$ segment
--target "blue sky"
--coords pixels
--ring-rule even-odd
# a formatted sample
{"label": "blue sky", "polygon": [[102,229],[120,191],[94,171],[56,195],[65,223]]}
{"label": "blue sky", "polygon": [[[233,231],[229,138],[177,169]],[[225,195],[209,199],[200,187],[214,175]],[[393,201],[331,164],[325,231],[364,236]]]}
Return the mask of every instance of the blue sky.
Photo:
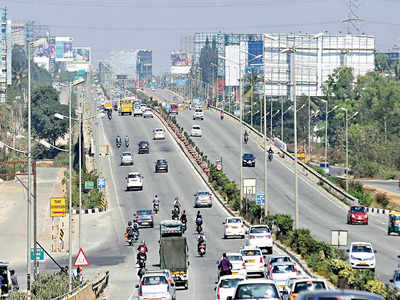
{"label": "blue sky", "polygon": [[[314,33],[325,31],[332,33],[345,32],[346,28],[342,22],[347,16],[346,0],[147,0],[143,1],[131,0],[3,0],[2,4],[8,7],[10,20],[33,20],[38,24],[49,25],[52,33],[61,36],[73,36],[75,46],[91,46],[94,60],[104,59],[113,50],[145,48],[153,50],[153,69],[155,73],[168,71],[170,51],[179,49],[181,37],[195,32],[212,31],[247,33],[289,33],[293,32]],[[361,33],[376,35],[376,50],[389,50],[399,39],[400,21],[398,17],[400,10],[400,0],[360,0]]]}

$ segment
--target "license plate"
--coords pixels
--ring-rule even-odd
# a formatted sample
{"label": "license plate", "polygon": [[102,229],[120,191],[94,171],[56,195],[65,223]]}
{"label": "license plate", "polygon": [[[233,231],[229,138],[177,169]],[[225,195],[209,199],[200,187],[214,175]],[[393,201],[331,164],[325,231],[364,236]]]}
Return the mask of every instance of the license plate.
{"label": "license plate", "polygon": [[246,262],[251,263],[255,263],[255,260],[249,260]]}
{"label": "license plate", "polygon": [[146,222],[142,222],[143,225],[147,225],[149,223],[145,221]]}
{"label": "license plate", "polygon": [[161,298],[150,298],[150,300],[161,300]]}
{"label": "license plate", "polygon": [[232,226],[232,229],[238,229],[238,227],[236,226]]}
{"label": "license plate", "polygon": [[367,263],[363,262],[358,263],[361,265],[367,265]]}
{"label": "license plate", "polygon": [[232,275],[238,275],[238,272],[232,272]]}

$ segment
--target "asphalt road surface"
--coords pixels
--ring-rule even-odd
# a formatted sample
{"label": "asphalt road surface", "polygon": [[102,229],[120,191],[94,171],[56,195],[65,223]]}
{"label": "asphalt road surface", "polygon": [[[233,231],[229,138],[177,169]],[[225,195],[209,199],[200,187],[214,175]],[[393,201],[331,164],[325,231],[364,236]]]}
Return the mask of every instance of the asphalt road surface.
{"label": "asphalt road surface", "polygon": [[375,187],[385,190],[389,192],[400,194],[400,190],[398,181],[388,180],[361,180],[360,182],[363,184],[369,185]]}
{"label": "asphalt road surface", "polygon": [[[331,238],[331,230],[349,230],[349,243],[353,241],[369,241],[377,251],[376,257],[377,261],[376,271],[379,278],[387,282],[393,273],[394,267],[398,262],[396,258],[400,248],[400,239],[396,236],[387,236],[387,216],[370,214],[369,226],[346,225],[346,218],[347,209],[345,205],[330,195],[316,184],[312,183],[301,175],[298,180],[299,221],[300,227],[311,229],[313,236],[318,239],[329,242]],[[240,151],[240,145],[241,137],[238,123],[227,117],[221,121],[218,113],[211,110],[205,112],[205,119],[193,121],[192,117],[193,111],[181,111],[177,118],[178,122],[188,133],[193,124],[199,124],[202,130],[203,138],[192,138],[200,150],[205,152],[211,161],[218,159],[222,156],[224,164],[224,171],[238,183],[240,179],[240,168],[241,164]],[[268,164],[268,190],[269,208],[272,214],[281,213],[288,213],[295,216],[294,175],[292,166],[275,155],[273,161]],[[244,168],[244,178],[257,178],[257,192],[262,192],[264,188],[264,170],[263,151],[252,135],[250,135],[249,143],[244,146],[244,153],[249,152],[254,154],[257,159],[255,168]],[[157,90],[153,92],[163,101],[172,101],[173,95],[165,90]]]}

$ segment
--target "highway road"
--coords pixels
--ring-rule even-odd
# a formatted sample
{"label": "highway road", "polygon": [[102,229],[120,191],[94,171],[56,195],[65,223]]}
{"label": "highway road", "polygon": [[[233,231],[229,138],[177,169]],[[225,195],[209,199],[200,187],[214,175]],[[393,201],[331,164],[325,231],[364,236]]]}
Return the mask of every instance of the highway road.
{"label": "highway road", "polygon": [[[323,189],[307,180],[304,176],[299,176],[299,194],[300,227],[311,229],[313,236],[318,239],[329,242],[331,237],[331,230],[349,230],[349,243],[353,241],[369,241],[377,251],[377,274],[380,279],[387,282],[398,262],[396,258],[400,247],[400,240],[395,236],[387,236],[387,216],[370,214],[369,226],[346,225],[346,218],[347,209],[345,205],[330,195]],[[239,123],[227,117],[221,122],[218,112],[211,111],[205,111],[205,120],[192,121],[192,111],[186,111],[180,112],[177,118],[178,122],[188,133],[193,124],[199,124],[202,129],[203,137],[193,139],[200,149],[205,152],[210,160],[216,160],[222,156],[224,163],[224,169],[227,174],[238,183],[239,182],[241,161],[240,154],[240,137]],[[291,166],[286,162],[275,156],[268,169],[268,198],[270,202],[270,210],[272,214],[281,213],[288,213],[295,216],[294,189],[294,174]],[[263,152],[254,136],[250,136],[249,144],[244,146],[244,152],[254,153],[257,159],[255,168],[244,168],[244,178],[257,178],[257,192],[262,192],[264,188],[264,173]],[[163,101],[172,101],[173,95],[165,90],[155,90],[153,94],[157,96]],[[147,90],[148,94],[152,92]]]}

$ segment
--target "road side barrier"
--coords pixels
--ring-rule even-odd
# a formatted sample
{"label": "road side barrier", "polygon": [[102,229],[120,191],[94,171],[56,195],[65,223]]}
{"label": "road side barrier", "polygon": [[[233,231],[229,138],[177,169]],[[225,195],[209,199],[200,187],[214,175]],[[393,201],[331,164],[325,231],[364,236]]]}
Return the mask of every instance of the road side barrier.
{"label": "road side barrier", "polygon": [[74,300],[92,300],[96,299],[96,297],[92,289],[92,286],[89,281],[81,285],[70,292],[52,299],[50,300],[63,300],[67,299]]}
{"label": "road side barrier", "polygon": [[97,298],[104,290],[107,287],[109,279],[109,275],[110,275],[109,271],[106,271],[104,275],[96,282],[92,284],[92,289],[96,297]]}

